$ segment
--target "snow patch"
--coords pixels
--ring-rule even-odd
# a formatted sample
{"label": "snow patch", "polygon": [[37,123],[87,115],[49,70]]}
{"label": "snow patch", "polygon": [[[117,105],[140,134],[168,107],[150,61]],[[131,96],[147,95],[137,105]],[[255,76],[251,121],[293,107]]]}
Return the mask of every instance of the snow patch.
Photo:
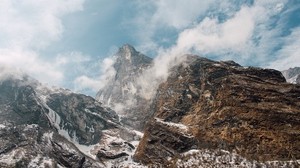
{"label": "snow patch", "polygon": [[52,139],[53,139],[53,132],[46,132],[48,133],[44,133],[42,137],[44,140],[48,142],[48,144],[50,144]]}
{"label": "snow patch", "polygon": [[0,163],[5,163],[3,164],[11,165],[17,162],[22,159],[25,155],[24,151],[21,150],[23,149],[15,149],[17,150],[12,150],[11,152],[4,154],[0,155]]}
{"label": "snow patch", "polygon": [[246,167],[297,167],[298,164],[299,166],[300,160],[294,161],[269,161],[262,163],[255,161],[251,161],[241,156],[235,152],[231,152],[223,150],[216,150],[200,149],[198,150],[195,149],[191,150],[181,154],[178,159],[171,160],[176,166],[177,167],[197,167],[201,168],[212,167]]}
{"label": "snow patch", "polygon": [[170,122],[166,122],[159,118],[155,118],[155,121],[160,123],[171,127],[175,127],[180,130],[186,132],[189,130],[187,126],[183,124]]}
{"label": "snow patch", "polygon": [[0,129],[6,128],[6,126],[2,124],[0,124]]}

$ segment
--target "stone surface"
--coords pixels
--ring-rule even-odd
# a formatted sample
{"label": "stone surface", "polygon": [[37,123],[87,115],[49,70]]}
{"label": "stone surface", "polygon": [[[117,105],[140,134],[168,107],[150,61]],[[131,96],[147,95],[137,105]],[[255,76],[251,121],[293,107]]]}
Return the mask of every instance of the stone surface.
{"label": "stone surface", "polygon": [[262,162],[276,160],[291,160],[300,159],[300,86],[286,83],[285,79],[280,72],[275,70],[250,67],[243,67],[233,62],[217,62],[195,56],[190,56],[186,63],[173,68],[167,81],[161,84],[157,92],[157,96],[153,102],[154,112],[154,117],[147,125],[145,129],[144,136],[139,145],[135,155],[136,160],[146,164],[159,164],[168,165],[170,160],[176,158],[182,153],[194,149],[210,149],[208,150],[221,149],[231,152],[235,151],[239,155],[248,159]]}
{"label": "stone surface", "polygon": [[0,167],[6,168],[13,167],[53,167],[57,166],[66,167],[79,167],[84,168],[95,167],[103,167],[94,160],[84,155],[77,150],[74,145],[69,142],[64,140],[64,138],[56,134],[49,130],[42,128],[37,125],[20,125],[12,127],[8,126],[4,128],[0,128],[0,140],[1,144],[0,159]]}
{"label": "stone surface", "polygon": [[[102,146],[107,146],[107,152],[111,153],[115,152],[115,148],[110,148],[109,144],[116,141],[130,144],[130,142],[138,140],[140,137],[135,131],[125,128],[120,124],[118,115],[112,110],[103,106],[97,101],[94,98],[80,94],[75,94],[68,90],[57,88],[49,88],[44,86],[37,81],[27,76],[22,76],[18,78],[12,77],[0,80],[0,167],[77,167],[107,167],[108,161],[103,161],[96,158],[98,152]],[[122,155],[118,155],[117,159],[129,158],[129,153],[133,151],[129,145],[124,145],[117,148],[123,151]]]}

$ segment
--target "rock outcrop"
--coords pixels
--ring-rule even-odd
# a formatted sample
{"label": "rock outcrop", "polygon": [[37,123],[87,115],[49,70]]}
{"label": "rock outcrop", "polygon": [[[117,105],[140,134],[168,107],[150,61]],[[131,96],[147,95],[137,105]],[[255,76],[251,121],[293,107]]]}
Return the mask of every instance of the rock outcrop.
{"label": "rock outcrop", "polygon": [[[217,150],[225,150],[231,153],[235,153],[240,156],[250,161],[254,161],[264,163],[278,160],[283,161],[300,159],[300,86],[286,83],[286,80],[280,72],[275,70],[250,67],[243,67],[231,61],[223,62],[217,62],[195,56],[189,56],[186,62],[178,66],[171,69],[171,73],[166,82],[162,83],[158,89],[156,97],[153,102],[154,117],[150,120],[146,126],[143,137],[139,145],[135,155],[135,159],[145,164],[154,165],[163,165],[175,168],[174,163],[182,159],[188,160],[187,155],[182,155],[192,150],[196,150],[200,151],[207,150],[210,152]],[[212,167],[218,165],[217,161],[210,161]],[[232,160],[228,159],[223,165],[229,164]],[[241,161],[236,163],[241,166]],[[298,164],[295,161],[293,165]]]}

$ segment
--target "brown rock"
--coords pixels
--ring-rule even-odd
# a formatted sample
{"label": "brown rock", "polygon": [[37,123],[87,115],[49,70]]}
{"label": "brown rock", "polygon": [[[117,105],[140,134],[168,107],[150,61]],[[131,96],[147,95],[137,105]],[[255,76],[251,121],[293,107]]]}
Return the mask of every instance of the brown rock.
{"label": "brown rock", "polygon": [[179,66],[172,69],[168,80],[160,85],[154,103],[154,118],[147,124],[144,136],[138,147],[135,155],[135,159],[146,164],[155,164],[160,163],[166,165],[169,158],[173,159],[181,153],[193,149],[222,149],[236,152],[247,159],[260,161],[300,159],[300,86],[286,83],[284,78],[280,72],[275,70],[250,67],[246,68],[232,62],[217,62],[194,56],[187,60],[188,66]]}

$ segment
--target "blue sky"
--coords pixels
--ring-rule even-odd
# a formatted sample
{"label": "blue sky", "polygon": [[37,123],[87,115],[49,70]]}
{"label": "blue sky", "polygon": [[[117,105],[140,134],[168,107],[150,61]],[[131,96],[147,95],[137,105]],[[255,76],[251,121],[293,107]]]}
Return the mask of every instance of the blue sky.
{"label": "blue sky", "polygon": [[[93,95],[101,83],[102,75],[112,63],[109,59],[104,59],[113,55],[119,47],[126,43],[132,44],[140,51],[152,57],[163,55],[167,56],[175,52],[196,54],[217,60],[233,60],[243,65],[250,66],[258,66],[283,70],[291,67],[300,66],[300,0],[208,0],[204,1],[196,0],[132,0],[128,1],[114,0],[54,0],[50,1],[44,0],[2,0],[0,6],[0,65],[9,66],[19,69],[50,85],[56,85]],[[79,78],[83,80],[75,80]]]}

